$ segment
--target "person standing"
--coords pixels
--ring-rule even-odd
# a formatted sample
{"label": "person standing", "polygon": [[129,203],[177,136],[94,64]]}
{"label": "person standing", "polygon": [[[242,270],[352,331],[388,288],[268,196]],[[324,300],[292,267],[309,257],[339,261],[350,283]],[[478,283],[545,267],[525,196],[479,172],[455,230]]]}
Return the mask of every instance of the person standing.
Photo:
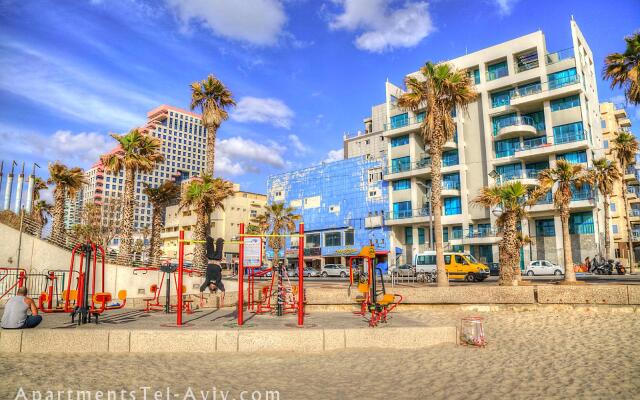
{"label": "person standing", "polygon": [[[3,329],[23,329],[34,328],[42,322],[42,316],[38,315],[38,311],[36,306],[34,300],[27,296],[28,291],[26,287],[22,287],[17,290],[17,294],[8,300],[5,306],[3,315],[0,324]],[[31,311],[31,315],[26,314],[29,309]]]}

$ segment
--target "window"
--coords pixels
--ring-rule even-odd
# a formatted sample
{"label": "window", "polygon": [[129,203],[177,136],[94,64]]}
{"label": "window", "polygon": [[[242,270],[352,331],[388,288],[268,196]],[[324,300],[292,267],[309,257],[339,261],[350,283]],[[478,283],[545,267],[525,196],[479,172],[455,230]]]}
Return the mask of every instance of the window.
{"label": "window", "polygon": [[507,90],[503,91],[497,92],[491,94],[491,98],[492,108],[508,105],[510,104],[510,99],[512,94],[512,90]]}
{"label": "window", "polygon": [[608,149],[609,147],[609,141],[607,140],[603,140],[603,143],[604,149]]}
{"label": "window", "polygon": [[472,81],[476,84],[476,85],[480,83],[480,73],[479,68],[475,68],[472,70],[468,70],[467,72]]}
{"label": "window", "polygon": [[605,119],[601,119],[601,127],[602,129],[606,129],[607,125],[607,123]]}
{"label": "window", "polygon": [[575,151],[577,152],[573,152],[558,154],[557,157],[558,160],[564,160],[572,164],[582,163],[586,163],[587,161],[587,155],[586,151]]}
{"label": "window", "polygon": [[391,129],[394,129],[406,126],[408,125],[409,121],[408,113],[405,113],[393,116],[392,116],[390,120],[391,124]]}
{"label": "window", "polygon": [[539,81],[535,81],[535,82],[528,83],[520,86],[516,89],[516,92],[518,96],[526,96],[535,94],[541,92],[542,88],[541,85]]}
{"label": "window", "polygon": [[418,228],[418,243],[421,244],[425,244],[425,232],[424,228]]}
{"label": "window", "polygon": [[402,172],[410,170],[410,164],[411,164],[409,156],[404,156],[406,157],[403,157],[392,159],[391,172],[394,173]]}
{"label": "window", "polygon": [[447,242],[449,241],[448,239],[449,235],[448,234],[449,232],[448,227],[443,227],[442,231],[443,235],[443,242]]}
{"label": "window", "polygon": [[569,230],[571,234],[593,234],[594,232],[593,216],[592,212],[588,211],[587,212],[575,213],[570,215],[569,222]]}
{"label": "window", "polygon": [[445,198],[443,207],[444,209],[444,215],[457,215],[462,213],[461,208],[461,201],[460,197],[454,197],[450,198]]}
{"label": "window", "polygon": [[487,80],[489,81],[497,79],[508,75],[508,67],[506,61],[496,63],[492,64],[487,67]]}
{"label": "window", "polygon": [[341,232],[330,232],[324,234],[325,240],[325,246],[329,247],[330,246],[341,246],[342,244],[342,236]]}
{"label": "window", "polygon": [[555,144],[559,144],[573,142],[577,141],[584,140],[585,137],[583,129],[583,125],[581,121],[572,123],[553,127],[554,141]]}
{"label": "window", "polygon": [[405,244],[410,245],[414,244],[413,243],[413,231],[412,227],[405,227]]}
{"label": "window", "polygon": [[446,174],[442,175],[442,188],[445,189],[459,190],[460,188],[460,177],[459,173],[454,173],[452,174]]}
{"label": "window", "polygon": [[392,186],[394,191],[410,189],[411,187],[411,183],[410,179],[400,179],[402,180],[397,180],[392,182]]}
{"label": "window", "polygon": [[580,99],[579,95],[575,95],[566,97],[558,99],[551,100],[550,104],[552,113],[553,112],[580,106]]}
{"label": "window", "polygon": [[522,177],[522,167],[520,163],[513,163],[515,164],[500,165],[496,167],[496,171],[500,176],[500,180],[504,182]]}
{"label": "window", "polygon": [[453,226],[452,229],[452,238],[455,239],[462,239],[463,235],[463,231],[462,226]]}
{"label": "window", "polygon": [[494,147],[496,158],[500,158],[505,157],[512,156],[515,154],[515,150],[520,147],[520,138],[513,138],[511,139],[500,140],[494,142]]}
{"label": "window", "polygon": [[425,118],[426,114],[426,112],[424,111],[417,114],[416,115],[416,122],[419,123],[423,122]]}
{"label": "window", "polygon": [[612,224],[612,231],[614,234],[618,234],[618,225],[616,224]]}
{"label": "window", "polygon": [[541,220],[536,220],[536,236],[549,237],[555,236],[555,226],[554,219],[543,219]]}
{"label": "window", "polygon": [[578,78],[575,67],[567,70],[559,71],[554,73],[548,74],[548,82],[549,90],[551,90],[572,84],[578,81]]}
{"label": "window", "polygon": [[616,212],[616,205],[615,203],[611,203],[610,206],[611,213],[612,212]]}
{"label": "window", "polygon": [[412,212],[411,207],[411,201],[402,201],[404,202],[399,202],[393,203],[393,214],[394,218],[406,218],[411,217]]}
{"label": "window", "polygon": [[352,230],[349,230],[345,231],[345,246],[354,245],[354,231]]}
{"label": "window", "polygon": [[525,119],[527,123],[531,123],[536,129],[538,131],[544,131],[545,129],[544,111],[540,110],[541,111],[534,112],[527,114],[523,114],[523,118]]}
{"label": "window", "polygon": [[395,137],[391,139],[391,147],[396,147],[405,145],[409,144],[409,135],[402,135],[404,136]]}
{"label": "window", "polygon": [[459,163],[458,152],[457,150],[453,150],[445,152],[442,155],[442,166],[445,167],[451,166],[460,164]]}
{"label": "window", "polygon": [[317,248],[321,246],[320,241],[320,235],[319,233],[315,233],[313,234],[306,234],[305,237],[305,248]]}
{"label": "window", "polygon": [[512,113],[504,115],[495,117],[492,118],[493,131],[493,135],[496,136],[501,128],[514,125],[517,122],[516,113]]}

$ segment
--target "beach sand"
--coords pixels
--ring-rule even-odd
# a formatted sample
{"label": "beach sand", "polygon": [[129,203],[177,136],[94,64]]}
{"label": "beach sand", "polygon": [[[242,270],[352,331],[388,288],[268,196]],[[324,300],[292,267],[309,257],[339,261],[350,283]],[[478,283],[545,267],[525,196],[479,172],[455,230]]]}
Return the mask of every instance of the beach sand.
{"label": "beach sand", "polygon": [[3,354],[0,360],[0,399],[15,398],[18,388],[43,391],[50,390],[136,390],[141,399],[141,385],[165,391],[167,387],[181,399],[189,386],[195,391],[215,389],[229,391],[229,398],[240,399],[240,392],[258,390],[264,399],[266,390],[278,390],[280,399],[527,399],[576,399],[580,398],[623,399],[640,398],[640,316],[638,312],[624,313],[592,312],[580,310],[472,313],[453,311],[405,311],[410,317],[426,320],[435,325],[458,325],[461,316],[478,315],[485,318],[485,329],[489,343],[484,349],[442,345],[416,351],[340,351],[317,354],[236,354],[168,355],[17,355]]}

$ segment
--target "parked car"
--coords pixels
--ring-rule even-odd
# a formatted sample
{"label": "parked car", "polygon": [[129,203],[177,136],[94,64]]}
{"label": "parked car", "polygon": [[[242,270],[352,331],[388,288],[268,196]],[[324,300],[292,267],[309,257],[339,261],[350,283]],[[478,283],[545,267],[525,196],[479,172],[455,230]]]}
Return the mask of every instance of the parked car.
{"label": "parked car", "polygon": [[564,268],[551,262],[547,260],[533,260],[525,267],[524,274],[528,276],[543,275],[554,275],[559,276],[564,274]]}
{"label": "parked car", "polygon": [[[450,279],[463,279],[469,282],[483,281],[489,276],[490,272],[487,266],[479,262],[470,253],[462,253],[444,252],[445,267]],[[436,258],[435,251],[427,251],[416,254],[414,258],[414,262],[416,266],[416,271],[418,274],[423,273],[436,274]]]}
{"label": "parked car", "polygon": [[415,269],[412,265],[408,264],[403,264],[396,266],[391,270],[392,274],[396,274],[398,276],[415,276],[416,272],[415,273]]}
{"label": "parked car", "polygon": [[324,277],[332,276],[337,277],[345,277],[349,276],[349,269],[343,265],[337,264],[326,264],[321,270],[321,276]]}
{"label": "parked car", "polygon": [[[318,277],[320,276],[320,272],[314,268],[309,267],[305,267],[304,269],[303,276],[306,277]],[[292,270],[290,274],[291,276],[296,277],[298,276],[298,270],[297,268],[293,270]]]}

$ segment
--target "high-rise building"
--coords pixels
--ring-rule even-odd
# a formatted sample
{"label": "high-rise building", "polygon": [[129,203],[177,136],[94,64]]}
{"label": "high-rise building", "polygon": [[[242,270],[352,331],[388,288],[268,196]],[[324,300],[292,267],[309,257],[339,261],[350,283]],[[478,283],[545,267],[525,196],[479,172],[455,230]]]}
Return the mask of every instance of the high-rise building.
{"label": "high-rise building", "polygon": [[[241,223],[249,224],[253,218],[262,213],[264,206],[267,202],[267,196],[263,194],[241,191],[239,184],[234,184],[235,194],[223,201],[224,209],[215,210],[210,216],[211,224],[211,237],[215,239],[220,238],[225,240],[223,255],[225,262],[229,260],[233,263],[237,263],[237,258],[239,254],[238,241],[239,227]],[[190,209],[181,209],[177,204],[166,208],[165,228],[161,235],[162,239],[162,249],[165,256],[171,258],[177,257],[179,230],[185,230],[185,239],[192,239],[193,232],[196,222],[196,214]],[[185,245],[186,260],[192,259],[193,245]]]}
{"label": "high-rise building", "polygon": [[[538,185],[538,172],[553,165],[560,159],[589,166],[602,148],[601,124],[593,54],[574,20],[570,21],[571,39],[566,49],[554,52],[548,51],[544,34],[539,31],[447,61],[456,68],[467,71],[480,95],[466,110],[452,110],[456,127],[455,138],[445,145],[442,161],[443,238],[447,249],[468,251],[484,262],[498,261],[498,252],[495,213],[486,208],[473,205],[472,201],[483,187],[509,181],[520,181],[528,185]],[[403,249],[401,260],[411,261],[413,253],[429,248],[429,239],[423,245],[416,239],[432,236],[423,232],[430,230],[429,193],[431,174],[431,161],[418,128],[426,115],[424,110],[408,111],[398,108],[396,101],[404,92],[402,88],[386,82],[386,103],[375,106],[371,132],[382,130],[387,149],[387,163],[382,176],[389,184],[389,212],[385,214],[385,225],[391,228],[391,253],[398,248]],[[532,238],[531,244],[524,245],[522,263],[537,259],[562,262],[562,244],[561,225],[550,194],[530,209],[529,217],[521,221],[521,231]],[[603,218],[597,193],[588,186],[575,191],[571,205],[570,230],[574,261],[578,261],[599,251],[602,243]],[[419,78],[420,73],[409,74]]]}
{"label": "high-rise building", "polygon": [[[387,263],[389,251],[389,229],[383,226],[383,214],[388,205],[388,196],[387,183],[381,179],[384,159],[372,160],[359,156],[338,161],[314,166],[269,177],[268,184],[268,195],[269,203],[281,202],[295,209],[295,213],[301,216],[305,226],[304,259],[307,266],[318,268],[326,264],[346,264],[348,256],[357,255],[363,246],[374,245],[379,263]],[[289,259],[291,264],[297,265],[297,240],[287,240],[288,250],[281,255]],[[272,258],[274,253],[267,252],[268,258]]]}
{"label": "high-rise building", "polygon": [[[624,186],[619,182],[615,182],[613,191],[610,195],[610,220],[608,225],[613,243],[611,247],[612,252],[609,256],[626,259],[629,255],[629,228],[631,228],[632,242],[636,246],[640,244],[640,187],[636,165],[631,165],[624,173],[624,178],[627,185],[626,203],[623,194]],[[602,120],[601,124],[603,136],[603,145],[607,158],[613,161],[617,161],[613,143],[620,132],[631,132],[631,123],[623,106],[617,106],[610,102],[600,103],[600,109]]]}
{"label": "high-rise building", "polygon": [[[160,139],[162,143],[161,151],[165,161],[159,162],[151,172],[138,172],[135,185],[135,193],[134,230],[138,231],[151,226],[152,207],[147,198],[143,193],[144,185],[157,186],[168,180],[173,180],[179,182],[200,174],[205,165],[206,131],[198,114],[168,105],[161,105],[147,113],[148,121],[140,130]],[[123,196],[124,190],[124,173],[114,174],[107,171],[99,160],[86,173],[89,183],[83,190],[83,197],[85,202],[91,201],[106,204],[112,203]],[[120,220],[122,216],[116,206],[103,216],[103,221]],[[116,238],[112,242],[113,247],[118,247],[120,239]]]}

